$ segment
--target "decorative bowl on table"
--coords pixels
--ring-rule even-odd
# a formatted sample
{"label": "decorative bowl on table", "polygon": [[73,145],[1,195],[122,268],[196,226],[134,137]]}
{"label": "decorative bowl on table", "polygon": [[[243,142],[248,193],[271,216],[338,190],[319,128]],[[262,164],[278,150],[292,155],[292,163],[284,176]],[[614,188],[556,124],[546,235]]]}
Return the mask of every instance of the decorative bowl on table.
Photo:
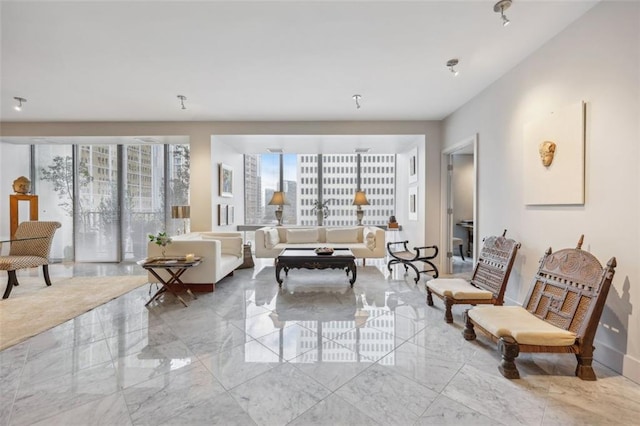
{"label": "decorative bowl on table", "polygon": [[332,255],[334,251],[334,249],[329,247],[320,247],[322,248],[317,248],[314,250],[316,254],[321,255]]}

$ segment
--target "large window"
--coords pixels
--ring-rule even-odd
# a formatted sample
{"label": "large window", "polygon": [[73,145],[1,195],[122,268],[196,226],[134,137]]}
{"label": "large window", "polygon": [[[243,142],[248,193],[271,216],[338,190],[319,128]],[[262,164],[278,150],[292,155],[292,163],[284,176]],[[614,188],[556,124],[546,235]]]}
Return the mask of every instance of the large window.
{"label": "large window", "polygon": [[330,226],[350,226],[356,223],[356,208],[352,204],[360,175],[360,187],[366,194],[370,205],[362,207],[365,211],[363,224],[386,224],[389,216],[395,214],[395,154],[366,154],[359,157],[355,154],[302,154],[298,155],[288,154],[282,156],[283,172],[280,178],[280,154],[245,155],[245,188],[246,224],[275,223],[274,206],[267,205],[272,195],[279,188],[278,179],[282,179],[282,186],[290,205],[285,207],[284,224],[314,225],[318,223],[316,206],[324,204],[328,210],[328,215],[324,220],[324,224]]}
{"label": "large window", "polygon": [[62,229],[57,232],[52,257],[81,261],[107,261],[136,260],[146,256],[147,234],[165,230],[174,236],[186,226],[182,219],[170,219],[170,209],[172,205],[189,205],[190,158],[189,145],[134,144],[128,145],[103,145],[87,143],[76,145],[34,145],[35,182],[40,199],[40,209],[48,220],[57,220],[63,223]]}

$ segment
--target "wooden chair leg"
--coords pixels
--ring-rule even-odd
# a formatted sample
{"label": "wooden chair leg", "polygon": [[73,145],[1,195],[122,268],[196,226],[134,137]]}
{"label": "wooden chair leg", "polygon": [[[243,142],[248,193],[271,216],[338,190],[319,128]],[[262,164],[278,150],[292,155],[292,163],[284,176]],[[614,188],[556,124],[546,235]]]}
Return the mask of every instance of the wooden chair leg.
{"label": "wooden chair leg", "polygon": [[44,265],[42,266],[45,282],[47,286],[51,286],[51,283],[48,269],[48,265]]}
{"label": "wooden chair leg", "polygon": [[498,343],[498,347],[501,353],[502,360],[498,368],[501,374],[508,379],[519,379],[520,376],[514,361],[519,354],[519,346],[513,337],[509,336],[501,337]]}
{"label": "wooden chair leg", "polygon": [[460,255],[463,261],[465,261],[465,259],[463,253],[463,246],[461,245],[459,245],[459,249]]}
{"label": "wooden chair leg", "polygon": [[464,312],[463,316],[465,323],[465,328],[463,331],[463,335],[464,339],[469,341],[471,340],[475,340],[476,338],[476,334],[474,330],[474,325],[470,318],[468,314],[468,309]]}
{"label": "wooden chair leg", "polygon": [[428,306],[433,306],[433,300],[432,293],[428,286],[426,288],[427,293],[427,297],[426,301]]}
{"label": "wooden chair leg", "polygon": [[579,354],[576,354],[577,364],[576,368],[575,375],[581,379],[587,381],[593,381],[597,380],[595,373],[593,369],[592,364],[593,357]]}
{"label": "wooden chair leg", "polygon": [[453,303],[452,303],[451,299],[445,296],[444,298],[445,308],[445,319],[446,323],[453,323],[452,308]]}
{"label": "wooden chair leg", "polygon": [[8,278],[7,285],[5,291],[3,295],[3,299],[7,299],[9,296],[11,292],[13,287],[18,285],[18,282],[15,269],[11,271],[7,271],[8,273]]}

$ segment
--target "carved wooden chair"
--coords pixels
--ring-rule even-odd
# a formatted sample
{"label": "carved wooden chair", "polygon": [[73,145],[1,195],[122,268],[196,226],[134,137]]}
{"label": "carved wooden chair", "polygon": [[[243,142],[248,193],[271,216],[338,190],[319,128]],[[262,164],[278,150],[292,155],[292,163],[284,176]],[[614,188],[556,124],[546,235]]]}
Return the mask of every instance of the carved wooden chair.
{"label": "carved wooden chair", "polygon": [[[407,245],[408,241],[392,242],[387,243],[387,250],[392,259],[387,264],[389,272],[392,272],[392,266],[396,264],[402,264],[407,272],[409,266],[416,272],[415,283],[417,284],[420,278],[420,274],[431,274],[434,278],[438,278],[439,274],[438,269],[432,261],[438,255],[438,247],[434,245],[433,246],[415,247],[410,251]],[[425,263],[425,269],[419,270],[414,264],[414,262],[421,262]],[[404,245],[401,250],[393,249],[400,244]],[[433,250],[429,255],[425,250]]]}
{"label": "carved wooden chair", "polygon": [[49,255],[55,231],[62,225],[58,222],[36,221],[26,221],[19,224],[12,240],[8,256],[0,256],[0,270],[6,270],[8,273],[8,282],[3,296],[3,300],[9,297],[13,287],[19,285],[16,274],[16,270],[42,266],[44,279],[47,286],[51,285],[48,271]]}
{"label": "carved wooden chair", "polygon": [[563,249],[552,253],[550,247],[542,258],[531,288],[523,306],[485,306],[471,308],[465,312],[466,327],[463,333],[465,340],[474,340],[476,336],[475,329],[479,330],[498,344],[502,359],[498,368],[504,377],[511,379],[520,378],[515,361],[520,352],[542,352],[575,354],[577,361],[575,375],[584,380],[597,380],[592,366],[594,337],[614,274],[616,265],[615,257],[611,258],[604,269],[594,256],[582,250],[583,236],[575,249]]}
{"label": "carved wooden chair", "polygon": [[439,278],[428,282],[426,286],[427,294],[427,305],[433,306],[433,294],[444,301],[445,307],[445,320],[448,324],[453,322],[452,308],[453,304],[467,304],[474,305],[483,304],[502,305],[506,287],[516,255],[520,245],[512,239],[506,239],[506,229],[501,237],[492,236],[485,239],[484,243],[470,281],[460,278]]}

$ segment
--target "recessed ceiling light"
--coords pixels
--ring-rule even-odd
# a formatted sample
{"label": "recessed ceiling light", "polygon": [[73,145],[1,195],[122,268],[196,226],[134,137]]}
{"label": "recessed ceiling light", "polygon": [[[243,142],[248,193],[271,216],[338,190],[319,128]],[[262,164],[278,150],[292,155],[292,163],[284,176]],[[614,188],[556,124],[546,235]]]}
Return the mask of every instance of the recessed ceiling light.
{"label": "recessed ceiling light", "polygon": [[267,151],[271,153],[283,153],[283,149],[281,148],[267,148]]}
{"label": "recessed ceiling light", "polygon": [[354,151],[354,152],[360,154],[367,153],[372,149],[370,148],[356,148]]}

